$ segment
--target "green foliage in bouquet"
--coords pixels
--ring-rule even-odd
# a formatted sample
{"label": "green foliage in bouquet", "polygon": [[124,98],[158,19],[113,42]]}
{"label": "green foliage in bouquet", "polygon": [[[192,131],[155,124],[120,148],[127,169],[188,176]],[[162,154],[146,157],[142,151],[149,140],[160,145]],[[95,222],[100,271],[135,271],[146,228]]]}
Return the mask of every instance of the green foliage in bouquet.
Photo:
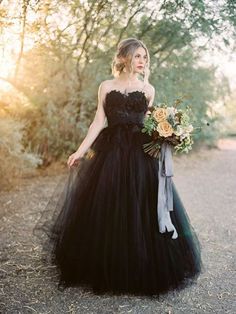
{"label": "green foliage in bouquet", "polygon": [[183,100],[181,99],[176,99],[172,105],[165,103],[160,104],[159,106],[155,105],[150,108],[150,113],[145,117],[144,122],[144,126],[142,130],[143,133],[147,133],[153,139],[148,143],[143,144],[144,151],[154,157],[158,157],[162,143],[166,142],[171,145],[174,149],[174,153],[188,153],[192,148],[193,142],[193,138],[194,130],[199,129],[199,127],[193,127],[193,123],[191,117],[192,114],[191,109],[188,105],[185,109],[177,109],[178,105],[182,104]]}

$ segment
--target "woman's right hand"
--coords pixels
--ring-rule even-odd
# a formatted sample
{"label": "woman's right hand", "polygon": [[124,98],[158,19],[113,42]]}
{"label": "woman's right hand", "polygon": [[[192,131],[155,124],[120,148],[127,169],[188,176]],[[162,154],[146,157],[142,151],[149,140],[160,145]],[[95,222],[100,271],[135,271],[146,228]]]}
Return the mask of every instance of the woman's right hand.
{"label": "woman's right hand", "polygon": [[68,157],[67,164],[70,169],[73,166],[78,164],[79,160],[83,158],[84,154],[81,153],[77,151],[76,152],[72,154]]}

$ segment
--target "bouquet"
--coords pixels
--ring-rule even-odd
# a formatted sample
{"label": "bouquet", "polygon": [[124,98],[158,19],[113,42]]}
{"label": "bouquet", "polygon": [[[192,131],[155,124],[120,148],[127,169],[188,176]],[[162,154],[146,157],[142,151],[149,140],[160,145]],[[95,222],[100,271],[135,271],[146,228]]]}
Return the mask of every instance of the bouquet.
{"label": "bouquet", "polygon": [[143,144],[144,151],[154,157],[158,157],[160,152],[162,143],[166,143],[171,145],[174,149],[175,152],[184,152],[188,153],[192,149],[193,141],[192,137],[194,129],[198,129],[193,127],[191,120],[191,110],[189,106],[184,109],[177,109],[177,105],[178,105],[182,102],[180,99],[176,99],[173,106],[169,106],[165,103],[158,106],[151,106],[149,115],[144,119],[144,127],[141,131],[150,135],[152,139],[151,142]]}
{"label": "bouquet", "polygon": [[150,108],[150,112],[144,120],[142,131],[152,137],[150,142],[143,144],[144,151],[154,157],[159,158],[158,163],[159,164],[158,171],[158,181],[157,210],[158,224],[160,233],[170,232],[173,231],[172,239],[176,239],[178,237],[178,233],[174,225],[171,220],[170,212],[173,211],[173,192],[172,179],[173,175],[172,154],[172,148],[174,148],[175,152],[188,152],[192,149],[193,141],[193,131],[196,129],[201,129],[201,127],[193,127],[191,119],[191,110],[189,106],[184,109],[177,109],[177,107],[182,101],[182,99],[177,99],[173,106],[169,106],[165,103],[158,106],[153,106]]}

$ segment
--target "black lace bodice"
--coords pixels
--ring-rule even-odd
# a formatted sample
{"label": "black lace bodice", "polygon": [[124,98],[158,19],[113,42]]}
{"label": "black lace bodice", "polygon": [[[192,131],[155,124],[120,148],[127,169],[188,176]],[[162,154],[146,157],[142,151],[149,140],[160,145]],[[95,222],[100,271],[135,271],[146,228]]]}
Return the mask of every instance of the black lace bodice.
{"label": "black lace bodice", "polygon": [[148,107],[148,100],[143,91],[133,91],[126,94],[120,91],[116,90],[112,90],[106,94],[104,106],[104,110],[107,117],[108,122],[108,126],[112,126],[118,124],[142,124]]}
{"label": "black lace bodice", "polygon": [[144,142],[150,141],[150,138],[147,139],[147,135],[141,132],[143,125],[145,114],[148,109],[148,100],[143,91],[133,91],[126,94],[116,90],[112,90],[106,94],[104,104],[104,109],[107,119],[108,124],[107,127],[103,128],[95,140],[91,147],[94,151],[104,151],[108,152],[118,146],[124,150],[134,149],[134,147],[141,147]]}

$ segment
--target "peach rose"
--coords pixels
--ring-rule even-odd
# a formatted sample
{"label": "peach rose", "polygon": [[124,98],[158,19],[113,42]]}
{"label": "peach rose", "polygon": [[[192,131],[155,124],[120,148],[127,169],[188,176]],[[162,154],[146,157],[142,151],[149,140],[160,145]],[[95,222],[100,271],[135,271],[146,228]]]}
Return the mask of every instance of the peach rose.
{"label": "peach rose", "polygon": [[174,130],[173,129],[171,125],[166,121],[163,121],[159,123],[157,127],[157,131],[158,131],[160,136],[167,137],[172,135]]}
{"label": "peach rose", "polygon": [[159,122],[166,120],[167,116],[167,110],[164,108],[156,108],[153,113],[153,116],[156,121]]}

